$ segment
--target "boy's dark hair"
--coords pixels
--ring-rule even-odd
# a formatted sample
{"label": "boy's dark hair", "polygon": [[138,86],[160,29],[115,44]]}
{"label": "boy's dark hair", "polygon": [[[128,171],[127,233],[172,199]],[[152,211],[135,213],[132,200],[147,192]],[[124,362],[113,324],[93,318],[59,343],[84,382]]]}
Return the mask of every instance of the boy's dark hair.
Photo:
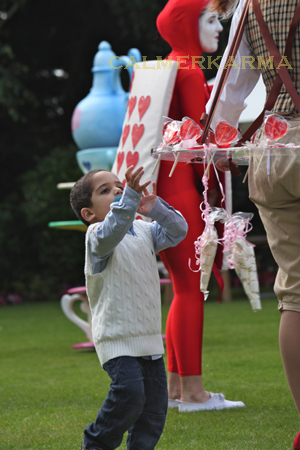
{"label": "boy's dark hair", "polygon": [[93,186],[92,185],[92,179],[93,175],[99,172],[104,171],[108,171],[104,169],[99,169],[97,170],[93,170],[89,172],[82,177],[76,182],[71,190],[70,195],[70,200],[71,206],[77,217],[80,220],[86,225],[88,226],[91,224],[85,220],[81,215],[81,209],[87,207],[91,207],[92,205],[91,199]]}

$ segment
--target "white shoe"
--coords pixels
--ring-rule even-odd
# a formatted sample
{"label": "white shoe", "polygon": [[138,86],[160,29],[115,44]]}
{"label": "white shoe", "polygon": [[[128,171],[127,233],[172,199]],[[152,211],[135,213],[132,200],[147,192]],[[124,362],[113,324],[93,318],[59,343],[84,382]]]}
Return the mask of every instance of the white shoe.
{"label": "white shoe", "polygon": [[179,402],[181,402],[177,399],[173,400],[174,399],[168,399],[168,408],[178,408]]}
{"label": "white shoe", "polygon": [[210,393],[211,398],[207,402],[203,403],[191,403],[179,401],[178,406],[179,412],[199,411],[210,410],[220,410],[224,409],[241,407],[245,407],[244,403],[240,401],[232,401],[226,400],[223,394],[214,393]]}

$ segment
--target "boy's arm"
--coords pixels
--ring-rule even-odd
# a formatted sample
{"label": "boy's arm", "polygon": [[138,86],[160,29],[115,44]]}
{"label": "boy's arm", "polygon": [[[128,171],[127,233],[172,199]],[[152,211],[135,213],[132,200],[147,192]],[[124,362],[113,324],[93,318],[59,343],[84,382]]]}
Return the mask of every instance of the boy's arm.
{"label": "boy's arm", "polygon": [[150,229],[153,237],[154,246],[156,253],[170,247],[174,247],[180,243],[186,236],[188,229],[188,225],[186,221],[179,211],[177,211],[158,196],[157,199],[153,207],[146,216],[154,220],[150,225]]}
{"label": "boy's arm", "polygon": [[90,246],[92,254],[97,257],[98,260],[102,261],[108,258],[112,253],[115,248],[124,237],[130,228],[134,219],[141,198],[141,194],[135,191],[126,185],[124,191],[122,198],[119,202],[112,203],[110,211],[102,222],[96,223],[92,225],[88,228]]}
{"label": "boy's arm", "polygon": [[151,181],[140,184],[144,171],[142,165],[134,171],[134,166],[129,166],[125,173],[125,177],[127,184],[120,202],[112,203],[110,212],[106,216],[103,222],[98,223],[89,227],[87,232],[89,232],[88,239],[92,254],[96,261],[105,262],[112,253],[114,249],[124,237],[129,230],[131,226],[140,203],[142,193],[146,191]]}

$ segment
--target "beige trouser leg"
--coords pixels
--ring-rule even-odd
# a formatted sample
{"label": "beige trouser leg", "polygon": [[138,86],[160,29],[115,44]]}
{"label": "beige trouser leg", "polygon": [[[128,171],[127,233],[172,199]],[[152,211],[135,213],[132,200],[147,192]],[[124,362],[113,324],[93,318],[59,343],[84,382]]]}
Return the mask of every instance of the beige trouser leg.
{"label": "beige trouser leg", "polygon": [[[263,158],[259,156],[251,159],[249,174],[249,186],[250,198],[257,206],[266,231],[269,245],[275,260],[279,268],[274,288],[279,301],[279,309],[282,313],[280,322],[279,341],[282,360],[287,380],[297,409],[300,415],[300,151],[290,148],[288,156],[284,155],[271,156],[269,162],[270,172],[268,177],[268,155],[266,151]],[[280,140],[285,143],[293,142],[299,145],[300,141],[300,119],[298,118],[290,121],[291,128],[285,137]],[[257,134],[262,137],[262,130]]]}

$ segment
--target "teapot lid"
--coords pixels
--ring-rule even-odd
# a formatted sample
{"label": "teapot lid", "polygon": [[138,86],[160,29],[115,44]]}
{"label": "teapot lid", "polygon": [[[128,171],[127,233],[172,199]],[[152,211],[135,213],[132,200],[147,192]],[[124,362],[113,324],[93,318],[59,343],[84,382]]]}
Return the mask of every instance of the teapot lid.
{"label": "teapot lid", "polygon": [[117,55],[111,50],[111,46],[107,41],[103,41],[99,44],[98,49],[99,50],[96,54],[94,58],[92,72],[97,71],[101,68],[100,67],[111,66],[110,59]]}

